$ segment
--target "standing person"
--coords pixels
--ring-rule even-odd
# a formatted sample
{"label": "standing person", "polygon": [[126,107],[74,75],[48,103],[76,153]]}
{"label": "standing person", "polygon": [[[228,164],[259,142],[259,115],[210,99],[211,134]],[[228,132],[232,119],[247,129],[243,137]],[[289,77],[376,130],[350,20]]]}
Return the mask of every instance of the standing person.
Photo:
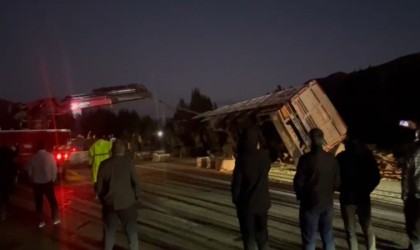
{"label": "standing person", "polygon": [[115,242],[115,233],[119,217],[122,224],[130,245],[130,250],[138,250],[137,221],[137,213],[136,202],[139,197],[139,186],[136,173],[134,168],[134,164],[131,158],[125,155],[126,147],[122,141],[116,140],[113,145],[112,150],[112,157],[102,162],[99,170],[97,182],[97,189],[99,198],[102,204],[102,208],[104,228],[104,242],[105,250],[111,250]]}
{"label": "standing person", "polygon": [[270,154],[263,146],[262,140],[256,128],[247,128],[241,135],[238,144],[238,150],[231,186],[232,200],[236,207],[244,248],[245,250],[257,248],[261,250],[269,249],[267,223],[267,216],[271,203],[269,193],[269,186],[268,175],[271,165]]}
{"label": "standing person", "polygon": [[97,176],[99,168],[101,162],[109,158],[112,145],[112,143],[104,138],[106,137],[104,135],[103,137],[94,142],[90,148],[89,149],[89,163],[92,167],[92,180],[94,184],[94,189],[95,193],[97,193],[96,189],[97,181]]}
{"label": "standing person", "polygon": [[345,151],[341,152],[337,157],[340,167],[341,184],[340,189],[340,198],[341,212],[345,228],[349,249],[354,250],[358,250],[358,245],[356,231],[356,214],[357,216],[365,238],[366,250],[376,250],[376,245],[375,238],[371,224],[371,205],[370,194],[380,182],[380,174],[378,165],[371,151],[353,135],[348,133],[345,143]]}
{"label": "standing person", "polygon": [[133,133],[130,141],[130,149],[133,160],[134,158],[134,160],[138,157],[136,157],[139,150],[139,145],[138,138],[135,133]]}
{"label": "standing person", "polygon": [[419,128],[416,132],[416,138],[409,151],[407,155],[403,165],[402,180],[402,198],[404,202],[404,209],[406,225],[406,231],[410,241],[410,250],[420,250],[420,139],[419,141],[420,133]]}
{"label": "standing person", "polygon": [[311,151],[300,157],[294,179],[294,187],[297,199],[300,203],[300,208],[299,215],[303,248],[301,249],[310,250],[314,250],[316,245],[315,240],[316,233],[318,227],[323,244],[323,249],[330,250],[335,249],[332,223],[333,217],[333,197],[334,191],[340,186],[340,181],[339,164],[333,155],[324,151],[323,146],[324,140],[323,131],[317,128],[313,128],[309,133],[311,141]]}
{"label": "standing person", "polygon": [[15,155],[16,157],[16,152],[10,148],[6,146],[0,146],[0,214],[0,218],[3,222],[6,218],[7,214],[7,207],[9,202],[9,198],[12,191],[13,191],[14,185],[16,179],[17,171],[14,161]]}
{"label": "standing person", "polygon": [[45,195],[49,202],[51,210],[54,225],[59,224],[60,220],[58,214],[58,207],[56,198],[54,190],[54,183],[56,179],[57,175],[57,166],[53,154],[47,151],[44,143],[40,142],[37,146],[38,151],[33,155],[29,161],[27,168],[28,175],[33,187],[35,202],[36,210],[38,214],[39,224],[39,228],[45,227],[45,221],[43,213],[43,196]]}

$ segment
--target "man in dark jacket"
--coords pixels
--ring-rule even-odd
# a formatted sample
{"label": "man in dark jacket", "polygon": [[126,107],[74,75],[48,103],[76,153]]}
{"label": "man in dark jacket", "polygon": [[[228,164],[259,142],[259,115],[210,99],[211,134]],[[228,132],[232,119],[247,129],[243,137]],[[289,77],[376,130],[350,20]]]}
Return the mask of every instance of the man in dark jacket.
{"label": "man in dark jacket", "polygon": [[294,187],[297,199],[300,203],[300,210],[299,215],[303,248],[307,250],[315,250],[315,237],[318,226],[323,243],[323,248],[329,250],[335,249],[332,224],[333,214],[333,192],[338,189],[340,182],[339,164],[334,156],[324,151],[322,147],[324,142],[323,131],[316,128],[309,132],[312,145],[311,151],[300,157],[294,179]]}
{"label": "man in dark jacket", "polygon": [[256,128],[247,128],[241,135],[238,144],[238,151],[231,186],[232,200],[236,207],[242,237],[245,250],[252,249],[268,249],[267,213],[271,205],[269,193],[269,186],[268,175],[271,165],[270,155],[268,151],[263,148],[262,140]]}
{"label": "man in dark jacket", "polygon": [[124,142],[117,140],[113,143],[112,150],[112,157],[102,162],[99,168],[97,183],[98,196],[102,204],[104,228],[104,240],[105,250],[111,250],[115,242],[115,233],[119,217],[122,224],[130,245],[130,250],[138,250],[137,221],[137,212],[136,203],[139,197],[138,186],[138,182],[132,159],[125,155],[126,148]]}
{"label": "man in dark jacket", "polygon": [[16,154],[14,150],[9,147],[5,146],[0,146],[0,214],[0,218],[2,221],[6,219],[7,212],[7,208],[9,201],[9,197],[13,190],[16,177],[17,171],[14,161]]}
{"label": "man in dark jacket", "polygon": [[415,141],[411,144],[407,153],[402,162],[403,166],[402,179],[402,198],[404,202],[404,209],[406,225],[406,231],[410,241],[409,250],[420,250],[420,129],[417,129],[416,133],[416,137]]}
{"label": "man in dark jacket", "polygon": [[371,250],[376,249],[375,237],[371,225],[371,208],[370,195],[379,183],[380,179],[380,172],[376,161],[371,151],[355,137],[349,133],[345,142],[345,151],[341,152],[337,157],[340,165],[341,184],[340,191],[340,197],[341,211],[346,233],[349,249],[354,250],[358,250],[358,245],[356,231],[356,214],[365,237],[366,249]]}

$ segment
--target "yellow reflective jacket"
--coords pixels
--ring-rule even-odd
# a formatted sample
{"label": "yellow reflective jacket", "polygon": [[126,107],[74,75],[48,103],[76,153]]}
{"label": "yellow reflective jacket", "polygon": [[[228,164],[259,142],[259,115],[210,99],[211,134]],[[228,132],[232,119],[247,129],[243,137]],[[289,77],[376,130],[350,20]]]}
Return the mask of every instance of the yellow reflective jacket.
{"label": "yellow reflective jacket", "polygon": [[92,179],[95,184],[97,180],[97,176],[99,168],[101,162],[109,158],[112,146],[112,143],[109,141],[101,139],[99,139],[90,147],[89,152],[89,163],[92,167]]}

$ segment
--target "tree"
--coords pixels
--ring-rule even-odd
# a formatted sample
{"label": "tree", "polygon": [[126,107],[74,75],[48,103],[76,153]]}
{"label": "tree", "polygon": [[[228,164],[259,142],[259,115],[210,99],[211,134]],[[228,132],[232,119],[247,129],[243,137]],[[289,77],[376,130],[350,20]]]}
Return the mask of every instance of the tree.
{"label": "tree", "polygon": [[184,99],[180,99],[177,105],[177,108],[174,114],[173,120],[184,120],[189,119],[192,117],[191,113],[184,111],[190,109],[189,105],[186,103]]}
{"label": "tree", "polygon": [[191,93],[190,103],[188,104],[181,98],[179,102],[173,120],[171,121],[172,125],[173,136],[172,141],[176,142],[180,142],[183,146],[194,150],[194,149],[197,146],[194,138],[204,133],[202,132],[206,130],[206,124],[201,122],[198,120],[191,119],[197,114],[203,113],[207,111],[212,110],[216,107],[216,104],[211,101],[210,97],[202,94],[198,88],[194,88]]}
{"label": "tree", "polygon": [[209,97],[205,95],[201,94],[200,90],[198,88],[194,88],[191,94],[190,104],[189,105],[191,110],[201,113],[203,113],[207,111],[215,109],[214,108],[213,103]]}
{"label": "tree", "polygon": [[158,122],[150,116],[148,115],[140,117],[139,124],[139,131],[144,141],[152,141],[155,139],[157,130],[158,130]]}
{"label": "tree", "polygon": [[118,122],[116,114],[110,110],[106,109],[99,108],[92,110],[87,110],[83,112],[80,118],[80,124],[82,132],[85,136],[91,130],[93,134],[99,134],[103,135],[110,134],[114,134],[117,130],[117,122]]}
{"label": "tree", "polygon": [[126,109],[123,109],[118,112],[117,118],[118,120],[117,126],[119,131],[124,134],[128,134],[130,135],[134,133],[138,133],[140,129],[140,118],[136,111],[132,110],[133,111],[130,111]]}

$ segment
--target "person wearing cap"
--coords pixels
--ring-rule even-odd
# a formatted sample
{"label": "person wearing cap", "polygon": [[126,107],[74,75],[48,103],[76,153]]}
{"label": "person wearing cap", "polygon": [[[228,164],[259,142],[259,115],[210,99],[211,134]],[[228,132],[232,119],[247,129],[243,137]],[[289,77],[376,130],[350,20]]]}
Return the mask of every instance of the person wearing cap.
{"label": "person wearing cap", "polygon": [[311,151],[301,156],[298,161],[296,173],[294,177],[294,188],[297,199],[300,203],[299,217],[300,223],[302,243],[302,249],[309,250],[315,250],[316,244],[315,242],[317,229],[319,230],[323,244],[323,249],[330,250],[335,249],[332,223],[333,217],[333,195],[340,185],[340,171],[339,164],[334,156],[323,149],[324,140],[323,131],[315,127],[308,133],[311,140]]}
{"label": "person wearing cap", "polygon": [[380,172],[376,161],[371,150],[354,135],[349,131],[345,143],[345,150],[336,156],[340,166],[341,185],[340,188],[340,201],[342,218],[344,223],[347,241],[350,250],[357,250],[358,246],[356,230],[356,217],[357,215],[365,240],[365,245],[367,250],[376,250],[375,238],[371,224],[371,203],[370,194],[380,182]]}

